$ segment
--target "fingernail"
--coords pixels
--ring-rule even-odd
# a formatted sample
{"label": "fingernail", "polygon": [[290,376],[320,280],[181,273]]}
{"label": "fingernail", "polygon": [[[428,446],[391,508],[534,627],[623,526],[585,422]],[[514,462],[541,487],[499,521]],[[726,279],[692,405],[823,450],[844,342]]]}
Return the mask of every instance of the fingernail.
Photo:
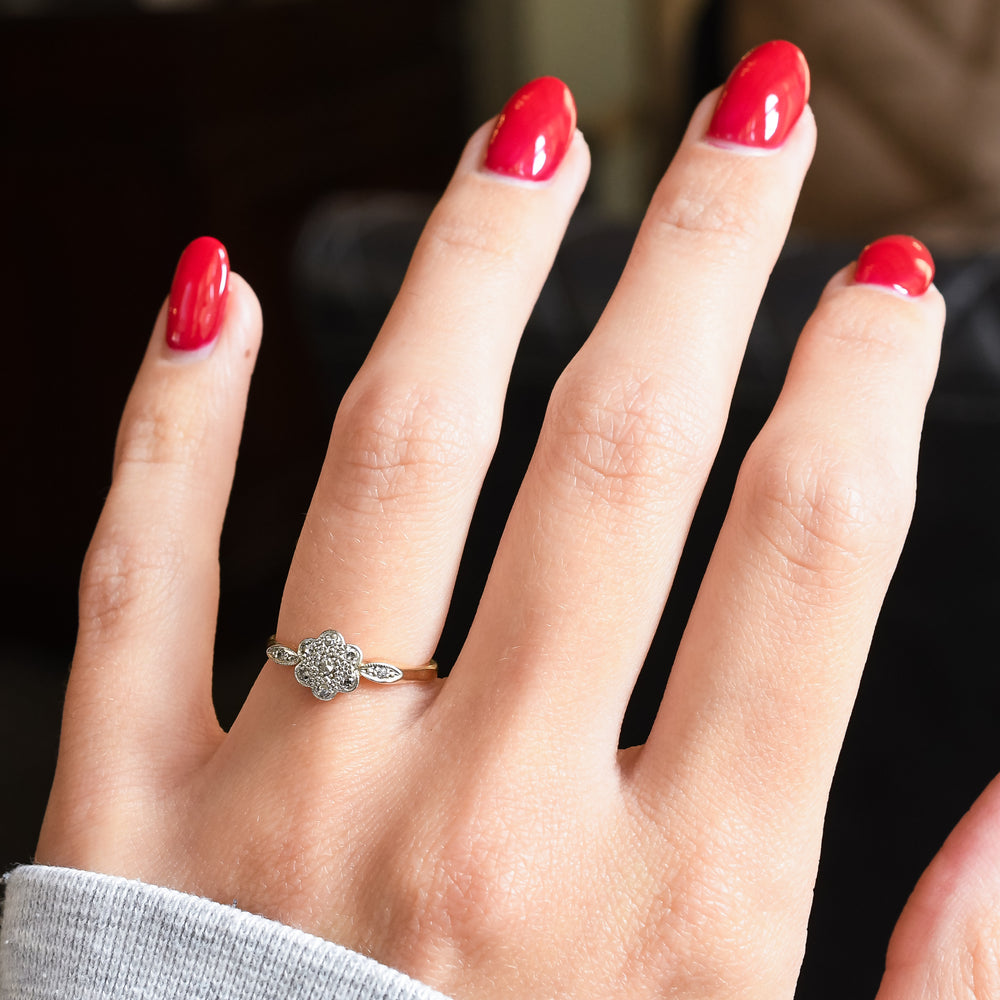
{"label": "fingernail", "polygon": [[799,118],[808,100],[810,85],[809,65],[800,49],[788,41],[774,40],[766,43],[750,51],[734,69],[723,89],[707,132],[709,139],[762,149],[774,149],[780,147]]}
{"label": "fingernail", "polygon": [[229,266],[228,254],[222,243],[212,237],[200,237],[189,244],[180,257],[171,287],[168,305],[166,341],[169,347],[182,351],[194,351],[212,342],[218,334],[228,290]]}
{"label": "fingernail", "polygon": [[486,169],[501,175],[525,180],[544,181],[552,177],[568,150],[576,125],[576,106],[569,88],[556,77],[542,77],[526,84],[512,96],[502,110],[489,141],[485,162]]}
{"label": "fingernail", "polygon": [[911,297],[920,296],[926,292],[934,279],[935,267],[931,254],[923,243],[913,237],[905,235],[893,235],[880,239],[865,247],[858,259],[854,277],[856,283],[881,286]]}

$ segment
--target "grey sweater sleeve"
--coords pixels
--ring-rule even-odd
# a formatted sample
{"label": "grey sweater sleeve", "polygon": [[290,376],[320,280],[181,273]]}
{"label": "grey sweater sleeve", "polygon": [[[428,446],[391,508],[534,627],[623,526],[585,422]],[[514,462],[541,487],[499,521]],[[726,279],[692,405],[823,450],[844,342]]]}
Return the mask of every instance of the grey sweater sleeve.
{"label": "grey sweater sleeve", "polygon": [[140,998],[144,1000],[321,1000],[447,1000],[443,995],[367,957],[277,922],[208,900],[126,879],[60,868],[24,866],[6,876],[6,895],[0,937],[0,1000]]}

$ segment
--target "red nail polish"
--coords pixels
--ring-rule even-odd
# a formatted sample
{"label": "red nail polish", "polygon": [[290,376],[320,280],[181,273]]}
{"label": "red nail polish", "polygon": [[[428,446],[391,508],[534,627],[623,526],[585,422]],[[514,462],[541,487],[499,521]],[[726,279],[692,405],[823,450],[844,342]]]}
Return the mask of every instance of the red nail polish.
{"label": "red nail polish", "polygon": [[485,160],[485,168],[498,174],[526,180],[543,181],[552,177],[564,157],[573,137],[576,124],[576,106],[569,88],[559,78],[543,77],[528,83],[513,95],[502,110],[490,139]]}
{"label": "red nail polish", "polygon": [[184,351],[196,350],[211,342],[218,334],[228,289],[229,265],[228,254],[222,243],[212,237],[201,237],[190,243],[180,257],[171,287],[168,305],[166,341],[171,348]]}
{"label": "red nail polish", "polygon": [[707,132],[707,138],[763,149],[774,149],[780,147],[799,118],[808,100],[810,85],[809,69],[803,53],[794,45],[786,41],[777,40],[765,43],[749,52],[734,69],[723,89]]}
{"label": "red nail polish", "polygon": [[913,237],[904,235],[894,235],[879,239],[866,247],[859,256],[854,277],[856,283],[877,285],[888,288],[907,296],[920,296],[928,290],[934,278],[935,268],[932,256],[925,245]]}

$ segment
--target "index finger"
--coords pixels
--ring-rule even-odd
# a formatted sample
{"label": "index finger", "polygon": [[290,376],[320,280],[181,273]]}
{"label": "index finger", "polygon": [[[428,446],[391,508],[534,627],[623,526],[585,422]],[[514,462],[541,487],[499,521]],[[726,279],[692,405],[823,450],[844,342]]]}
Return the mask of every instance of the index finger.
{"label": "index finger", "polygon": [[[78,740],[89,752],[61,752],[60,761],[91,762],[96,745],[115,756],[155,745],[161,752],[144,756],[160,763],[173,762],[173,753],[196,752],[219,731],[210,694],[218,591],[218,546],[233,475],[250,380],[263,324],[257,299],[245,281],[228,273],[228,258],[219,242],[203,238],[192,243],[181,256],[170,299],[161,310],[119,427],[111,488],[86,557],[81,579],[79,632],[63,722],[63,747]],[[215,273],[222,258],[227,274]]]}

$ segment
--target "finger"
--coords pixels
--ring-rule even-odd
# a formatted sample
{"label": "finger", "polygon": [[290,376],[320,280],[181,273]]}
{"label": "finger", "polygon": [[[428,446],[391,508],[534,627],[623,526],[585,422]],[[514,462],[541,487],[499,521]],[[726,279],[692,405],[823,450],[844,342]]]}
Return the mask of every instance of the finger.
{"label": "finger", "polygon": [[884,977],[876,1000],[989,1000],[1000,995],[1000,911],[996,905],[1000,895],[1000,778],[994,780],[957,826],[916,887],[901,916],[890,943]]}
{"label": "finger", "polygon": [[[619,285],[595,331],[556,385],[536,450],[501,543],[466,651],[448,683],[452,697],[492,705],[483,688],[493,686],[501,698],[523,699],[527,711],[545,713],[546,723],[605,738],[602,747],[614,746],[629,693],[660,614],[696,503],[720,440],[744,346],[764,286],[783,241],[815,142],[811,115],[801,114],[807,95],[807,70],[798,49],[780,42],[778,50],[757,50],[743,64],[771,73],[757,96],[780,92],[781,145],[768,149],[713,138],[721,119],[728,140],[730,99],[744,100],[746,94],[706,100],[696,112],[684,142],[656,192]],[[531,650],[530,663],[519,652]]]}
{"label": "finger", "polygon": [[[730,873],[726,889],[748,912],[737,915],[754,927],[754,906],[804,933],[829,787],[878,613],[903,543],[912,510],[921,421],[936,369],[944,316],[943,299],[929,283],[929,254],[913,240],[907,275],[923,269],[921,294],[911,297],[858,281],[896,245],[879,241],[831,283],[801,336],[776,408],[744,460],[731,505],[680,646],[660,711],[634,777],[649,802],[684,804],[680,822],[703,834],[724,824],[732,856],[756,858],[749,873]],[[709,849],[702,859],[707,867],[725,863]]]}
{"label": "finger", "polygon": [[[508,104],[496,127],[484,126],[470,141],[449,187],[426,226],[397,299],[367,359],[339,407],[321,476],[296,550],[283,597],[277,632],[279,641],[290,646],[325,629],[338,629],[369,658],[412,667],[429,660],[441,630],[472,511],[498,434],[506,385],[518,341],[589,172],[589,152],[575,128],[575,110],[566,85],[547,77],[526,86]],[[297,713],[311,700],[282,667],[267,668],[255,693],[274,710],[276,696]],[[375,695],[383,705],[391,690],[379,689]]]}
{"label": "finger", "polygon": [[[218,544],[233,474],[249,382],[261,334],[261,312],[252,290],[237,275],[229,275],[224,247],[205,237],[189,246],[180,259],[169,302],[159,313],[149,346],[123,414],[116,447],[112,485],[86,558],[81,581],[79,638],[68,693],[63,739],[92,746],[97,742],[139,753],[152,747],[199,752],[217,731],[211,697],[211,669],[218,589]],[[64,751],[60,759],[80,756]]]}

